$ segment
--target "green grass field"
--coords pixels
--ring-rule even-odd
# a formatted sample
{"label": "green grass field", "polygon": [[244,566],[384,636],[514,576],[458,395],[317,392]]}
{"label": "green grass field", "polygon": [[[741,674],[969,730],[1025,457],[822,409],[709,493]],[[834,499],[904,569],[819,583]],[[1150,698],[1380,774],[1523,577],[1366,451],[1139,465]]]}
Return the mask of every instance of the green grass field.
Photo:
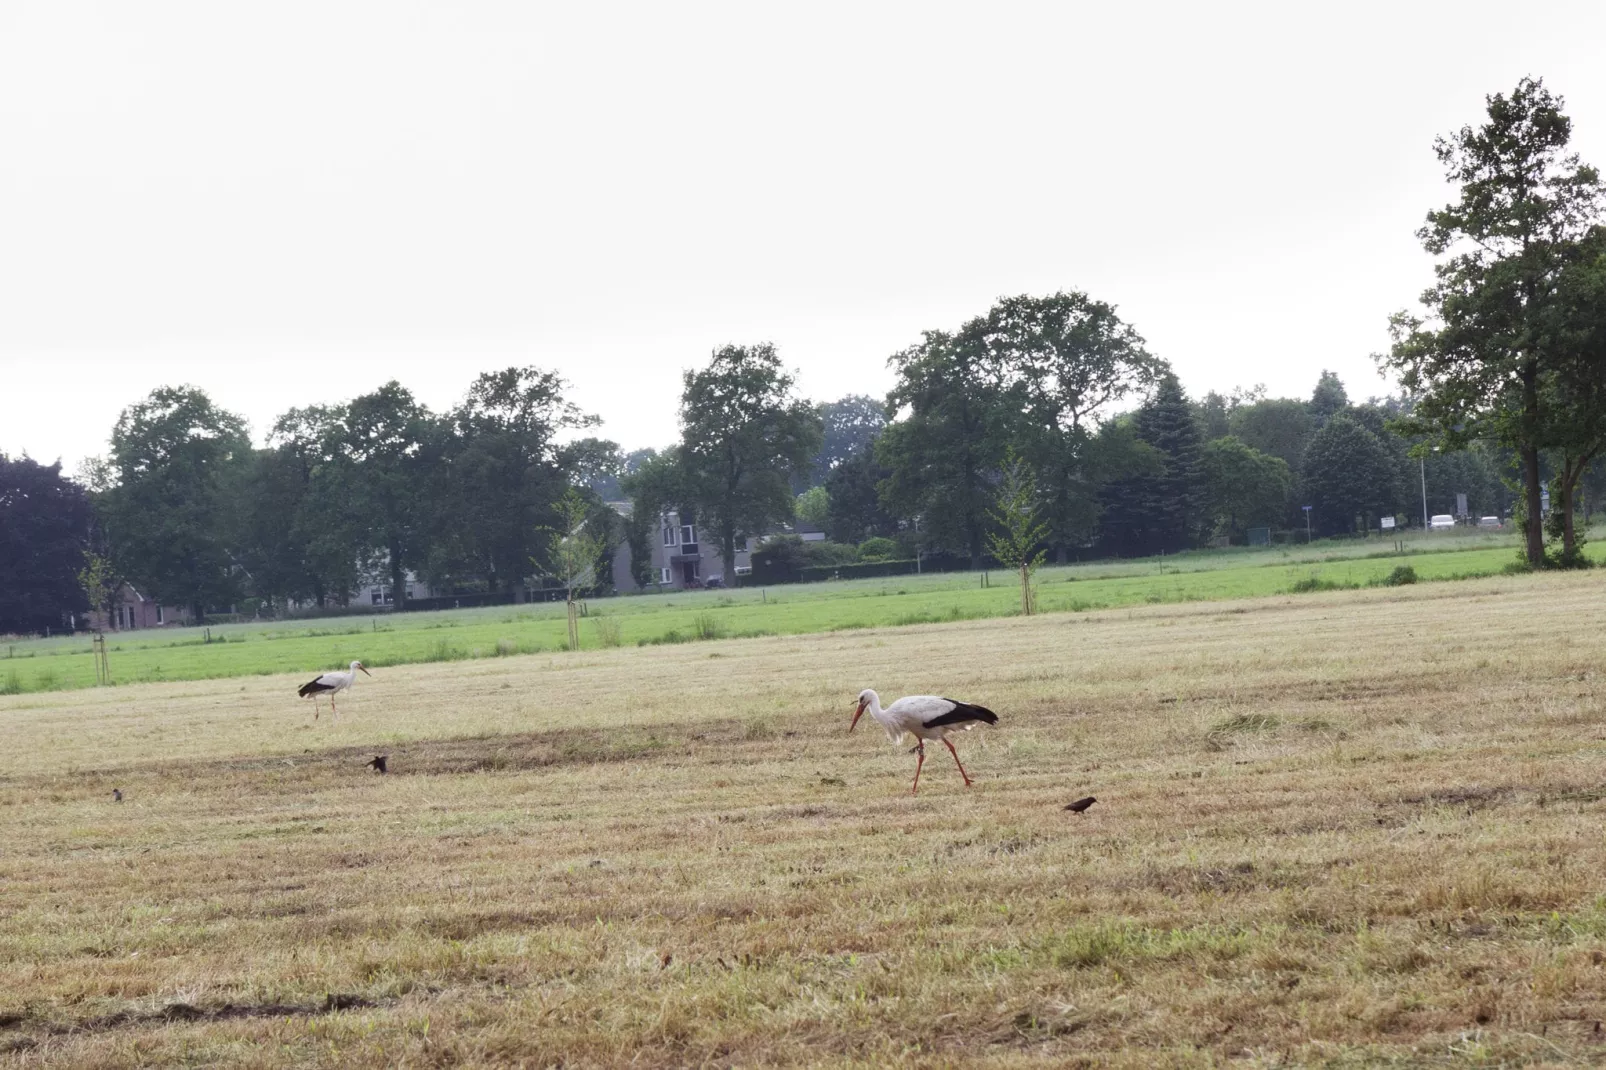
{"label": "green grass field", "polygon": [[[360,660],[371,667],[462,660],[561,650],[567,636],[562,605],[548,604],[425,613],[215,626],[205,636],[200,629],[154,629],[114,634],[107,641],[115,684],[211,679],[282,673],[314,673]],[[1362,587],[1379,583],[1398,565],[1409,564],[1422,582],[1495,575],[1515,559],[1514,536],[1469,532],[1407,540],[1403,553],[1393,552],[1393,541],[1319,543],[1311,547],[1196,552],[1169,557],[1044,568],[1040,573],[1039,609],[1050,614],[1129,606],[1271,596],[1307,588]],[[689,592],[592,600],[581,629],[583,649],[711,639],[816,633],[871,627],[1001,617],[1018,613],[1018,589],[1011,573],[936,574],[727,591]],[[96,675],[86,636],[8,642],[0,646],[0,695],[92,687]]]}

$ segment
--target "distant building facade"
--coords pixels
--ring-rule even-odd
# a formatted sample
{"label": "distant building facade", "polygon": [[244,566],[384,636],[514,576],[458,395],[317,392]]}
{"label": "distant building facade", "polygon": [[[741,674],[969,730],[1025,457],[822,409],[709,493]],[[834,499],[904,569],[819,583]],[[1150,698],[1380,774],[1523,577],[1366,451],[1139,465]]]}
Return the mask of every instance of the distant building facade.
{"label": "distant building facade", "polygon": [[192,623],[192,613],[188,607],[168,606],[147,597],[126,581],[118,588],[112,604],[110,614],[102,611],[91,611],[86,617],[91,630],[102,631],[112,630],[119,631],[169,626],[184,626]]}
{"label": "distant building facade", "polygon": [[[690,518],[683,518],[679,512],[671,510],[660,515],[656,530],[649,533],[650,571],[647,587],[638,586],[634,579],[629,542],[621,543],[613,558],[614,589],[622,593],[640,590],[679,590],[701,588],[710,585],[734,586],[737,577],[750,572],[750,541],[737,547],[734,563],[728,568],[717,546],[711,541],[705,541],[697,524]],[[611,506],[622,515],[630,516],[630,502],[612,502]]]}

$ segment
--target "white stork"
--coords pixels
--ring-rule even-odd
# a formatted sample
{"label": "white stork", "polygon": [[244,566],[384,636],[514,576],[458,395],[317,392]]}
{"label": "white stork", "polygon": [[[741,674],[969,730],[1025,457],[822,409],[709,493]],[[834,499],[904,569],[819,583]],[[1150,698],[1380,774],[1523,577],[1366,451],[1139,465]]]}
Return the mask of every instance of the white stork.
{"label": "white stork", "polygon": [[373,675],[358,661],[352,661],[347,671],[334,671],[322,674],[302,686],[297,692],[300,697],[313,697],[315,704],[315,721],[319,714],[317,700],[318,694],[329,694],[334,719],[338,721],[338,713],[334,701],[335,694],[352,686],[358,670],[367,675]]}
{"label": "white stork", "polygon": [[984,707],[937,696],[925,695],[908,696],[898,699],[883,711],[877,691],[866,689],[860,693],[849,731],[851,733],[861,715],[868,710],[872,717],[882,725],[894,745],[901,743],[907,733],[920,740],[914,751],[919,755],[911,794],[917,793],[920,774],[924,759],[924,741],[941,740],[955,758],[966,787],[972,784],[952,744],[946,737],[952,731],[967,731],[979,723],[996,724],[999,716]]}

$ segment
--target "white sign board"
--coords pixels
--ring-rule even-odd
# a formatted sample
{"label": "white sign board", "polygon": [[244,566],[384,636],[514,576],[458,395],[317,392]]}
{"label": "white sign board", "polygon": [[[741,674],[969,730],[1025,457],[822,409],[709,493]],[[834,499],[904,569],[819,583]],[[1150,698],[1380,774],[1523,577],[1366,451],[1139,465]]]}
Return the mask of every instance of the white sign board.
{"label": "white sign board", "polygon": [[1393,529],[1395,526],[1395,518],[1391,516],[1386,516],[1381,518],[1380,523],[1382,529]]}

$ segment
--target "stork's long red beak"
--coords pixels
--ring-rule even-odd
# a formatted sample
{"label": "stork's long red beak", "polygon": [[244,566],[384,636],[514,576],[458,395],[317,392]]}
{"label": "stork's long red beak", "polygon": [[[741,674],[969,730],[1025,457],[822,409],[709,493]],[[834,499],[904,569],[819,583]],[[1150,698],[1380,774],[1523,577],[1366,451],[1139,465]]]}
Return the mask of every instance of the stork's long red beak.
{"label": "stork's long red beak", "polygon": [[359,664],[358,667],[360,671],[364,672],[365,675],[372,675],[365,667]]}
{"label": "stork's long red beak", "polygon": [[850,723],[850,734],[852,731],[867,705],[862,701],[858,702],[856,710]]}

